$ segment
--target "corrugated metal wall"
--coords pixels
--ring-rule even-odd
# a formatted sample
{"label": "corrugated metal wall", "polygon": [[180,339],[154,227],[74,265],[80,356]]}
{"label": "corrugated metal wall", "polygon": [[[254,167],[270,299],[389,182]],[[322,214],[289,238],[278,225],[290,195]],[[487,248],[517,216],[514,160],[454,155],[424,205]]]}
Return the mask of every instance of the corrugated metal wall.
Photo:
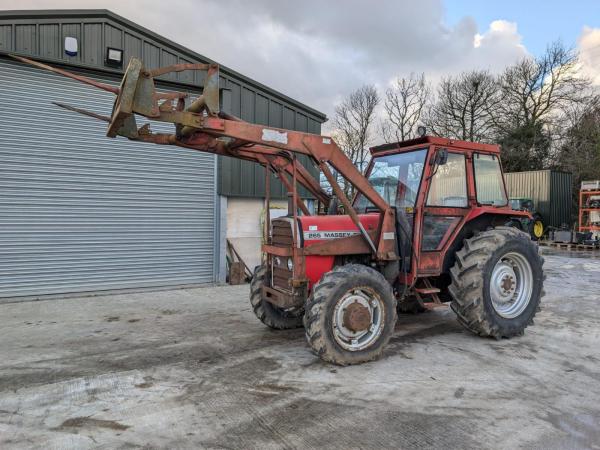
{"label": "corrugated metal wall", "polygon": [[[321,125],[318,121],[287,105],[278,101],[264,93],[257,92],[241,83],[221,77],[221,87],[227,89],[223,99],[222,107],[225,112],[235,115],[246,121],[279,128],[320,134]],[[218,191],[220,195],[243,197],[265,197],[265,169],[254,163],[226,157],[219,157],[219,186]],[[286,198],[286,192],[277,177],[271,176],[271,193],[273,198]],[[299,161],[311,172],[315,179],[319,180],[319,171],[313,166],[308,157],[300,156]],[[312,196],[302,187],[299,191],[301,196],[306,197]]]}
{"label": "corrugated metal wall", "polygon": [[547,170],[534,171],[505,173],[507,190],[510,197],[515,198],[524,197],[533,199],[536,210],[541,214],[547,225],[557,227],[562,225],[571,223],[572,191],[572,173]]}
{"label": "corrugated metal wall", "polygon": [[[66,11],[37,16],[35,11],[24,13],[0,11],[0,51],[19,53],[62,63],[80,65],[93,69],[99,69],[122,73],[119,69],[107,67],[104,60],[107,46],[123,49],[124,67],[131,57],[141,58],[148,69],[177,63],[210,62],[207,58],[182,47],[140,27],[113,13],[106,11]],[[225,89],[223,93],[223,110],[254,123],[320,134],[321,124],[326,118],[323,114],[226,67],[221,66],[220,87]],[[264,168],[249,162],[220,157],[218,161],[218,194],[226,196],[265,197]],[[206,75],[203,71],[186,71],[162,75],[159,79],[191,87],[202,86]],[[67,56],[63,50],[65,36],[77,37],[80,47],[77,56]],[[272,176],[271,185],[274,198],[285,198],[285,192],[279,181]],[[319,172],[306,157],[300,157],[302,162],[318,180]],[[308,191],[300,188],[300,196],[309,197]]]}
{"label": "corrugated metal wall", "polygon": [[[0,59],[0,275],[0,297],[8,297],[210,282],[214,281],[215,197],[215,156],[186,149],[130,142],[123,138],[111,139],[105,137],[106,124],[56,107],[49,102],[58,100],[103,114],[109,114],[114,97],[110,94],[53,74]],[[167,131],[166,125],[153,124],[153,129]]]}
{"label": "corrugated metal wall", "polygon": [[550,223],[554,226],[559,227],[564,224],[571,225],[573,222],[573,174],[565,172],[551,171],[551,192],[550,196],[551,202],[551,212]]}

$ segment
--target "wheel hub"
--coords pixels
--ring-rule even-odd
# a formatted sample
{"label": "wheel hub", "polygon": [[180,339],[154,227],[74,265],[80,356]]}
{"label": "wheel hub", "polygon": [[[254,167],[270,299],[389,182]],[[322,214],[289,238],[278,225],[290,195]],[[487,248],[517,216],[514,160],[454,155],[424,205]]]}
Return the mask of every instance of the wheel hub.
{"label": "wheel hub", "polygon": [[495,266],[492,272],[490,280],[490,295],[493,307],[500,316],[508,319],[516,317],[522,313],[529,303],[532,294],[533,286],[533,276],[531,266],[525,257],[521,254],[515,252],[511,252],[503,256]]}
{"label": "wheel hub", "polygon": [[361,304],[357,300],[355,302],[346,307],[343,316],[343,326],[353,332],[366,331],[371,323],[371,315],[369,309]]}
{"label": "wheel hub", "polygon": [[504,292],[505,293],[510,294],[508,293],[514,292],[516,283],[515,282],[514,278],[508,275],[506,275],[502,280],[501,287]]}
{"label": "wheel hub", "polygon": [[339,345],[346,350],[353,351],[359,351],[368,347],[380,336],[383,330],[385,313],[383,302],[379,296],[369,288],[357,288],[349,291],[338,300],[332,316],[332,330],[334,338]]}
{"label": "wheel hub", "polygon": [[501,261],[495,268],[492,277],[491,283],[492,297],[499,303],[505,303],[511,301],[516,289],[516,275],[511,265]]}

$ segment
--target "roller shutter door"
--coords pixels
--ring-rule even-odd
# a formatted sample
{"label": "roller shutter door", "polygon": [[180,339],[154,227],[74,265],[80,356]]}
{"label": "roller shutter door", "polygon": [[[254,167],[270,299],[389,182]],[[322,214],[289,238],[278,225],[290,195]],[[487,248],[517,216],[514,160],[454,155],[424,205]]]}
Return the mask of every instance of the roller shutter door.
{"label": "roller shutter door", "polygon": [[[215,194],[215,156],[180,148],[130,142],[124,138],[110,139],[105,136],[107,124],[57,108],[50,101],[60,101],[109,116],[114,95],[110,94],[57,75],[0,59],[0,298],[214,282]],[[160,124],[152,124],[153,131],[172,131],[170,127]],[[97,79],[115,84],[115,80]]]}

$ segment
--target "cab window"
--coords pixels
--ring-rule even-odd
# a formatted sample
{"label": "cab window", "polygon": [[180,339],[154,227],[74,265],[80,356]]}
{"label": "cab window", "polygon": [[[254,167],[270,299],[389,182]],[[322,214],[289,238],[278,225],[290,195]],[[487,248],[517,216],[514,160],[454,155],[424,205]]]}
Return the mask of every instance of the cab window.
{"label": "cab window", "polygon": [[494,155],[475,153],[473,156],[473,161],[476,190],[478,203],[484,205],[504,206],[508,203],[505,191],[499,158]]}
{"label": "cab window", "polygon": [[468,204],[466,175],[465,155],[456,153],[448,153],[448,158],[447,163],[436,168],[435,174],[432,178],[427,199],[427,206],[450,207],[466,207]]}
{"label": "cab window", "polygon": [[[418,149],[418,150],[374,157],[368,179],[370,184],[383,198],[389,205],[397,207],[414,207],[422,176],[427,149]],[[354,204],[355,208],[362,213],[366,212],[374,206],[359,192]]]}

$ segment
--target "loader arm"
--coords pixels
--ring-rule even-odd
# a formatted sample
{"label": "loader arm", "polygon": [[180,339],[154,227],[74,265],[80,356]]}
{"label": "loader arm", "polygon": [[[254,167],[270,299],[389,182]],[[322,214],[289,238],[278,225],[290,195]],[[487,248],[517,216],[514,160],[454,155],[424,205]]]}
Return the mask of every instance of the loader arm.
{"label": "loader arm", "polygon": [[[330,197],[310,173],[295,157],[300,154],[309,156],[321,169],[376,258],[382,260],[396,259],[394,210],[385,201],[339,147],[332,138],[324,136],[249,123],[219,110],[219,67],[215,64],[182,64],[151,70],[145,68],[139,59],[131,58],[118,88],[23,57],[11,55],[14,59],[68,77],[115,94],[116,98],[110,118],[64,105],[59,106],[108,122],[107,137],[122,136],[135,141],[149,142],[161,145],[173,145],[254,162],[266,167],[268,171],[276,175],[293,195],[295,204],[304,214],[308,213],[296,191],[296,182],[303,186],[327,207]],[[184,70],[201,70],[207,72],[202,94],[186,107],[185,102],[187,94],[179,92],[156,92],[154,77]],[[381,211],[381,215],[376,243],[363,227],[355,210],[332,174],[329,166],[333,167],[344,179]],[[175,134],[158,134],[151,131],[148,123],[138,128],[136,121],[136,114],[152,120],[175,124]]]}

